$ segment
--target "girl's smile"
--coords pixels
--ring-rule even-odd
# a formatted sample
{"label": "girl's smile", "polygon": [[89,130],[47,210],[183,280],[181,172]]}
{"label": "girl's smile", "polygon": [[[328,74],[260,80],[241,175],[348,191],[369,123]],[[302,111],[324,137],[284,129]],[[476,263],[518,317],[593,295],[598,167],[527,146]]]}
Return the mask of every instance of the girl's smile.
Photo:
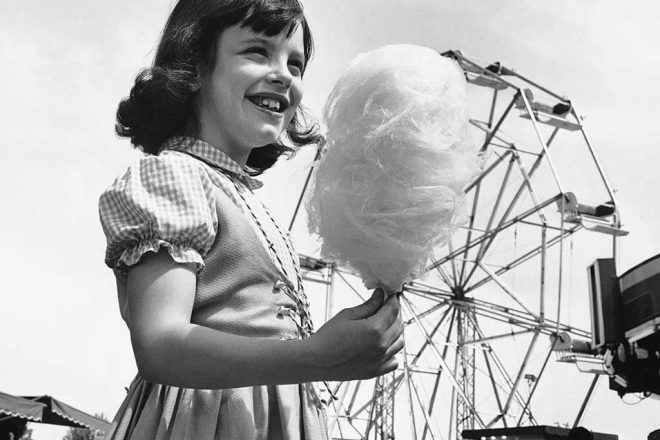
{"label": "girl's smile", "polygon": [[302,97],[302,73],[304,69],[303,34],[299,26],[287,37],[286,32],[273,36],[256,33],[249,28],[236,25],[228,28],[219,36],[215,54],[216,62],[211,72],[200,67],[200,89],[197,102],[197,108],[200,124],[199,138],[221,149],[240,164],[244,166],[251,149],[275,142],[291,121]]}

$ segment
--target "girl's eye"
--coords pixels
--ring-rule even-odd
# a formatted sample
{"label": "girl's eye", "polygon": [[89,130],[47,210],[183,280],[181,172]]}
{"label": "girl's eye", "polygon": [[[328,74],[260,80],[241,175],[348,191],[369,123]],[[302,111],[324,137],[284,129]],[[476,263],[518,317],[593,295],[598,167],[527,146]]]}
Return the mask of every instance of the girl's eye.
{"label": "girl's eye", "polygon": [[302,74],[304,67],[303,63],[300,61],[294,61],[296,60],[288,62],[291,69],[292,74],[299,76],[302,75]]}
{"label": "girl's eye", "polygon": [[252,47],[254,48],[250,48],[246,49],[245,53],[250,54],[256,54],[264,57],[268,57],[268,53],[266,49],[261,47]]}

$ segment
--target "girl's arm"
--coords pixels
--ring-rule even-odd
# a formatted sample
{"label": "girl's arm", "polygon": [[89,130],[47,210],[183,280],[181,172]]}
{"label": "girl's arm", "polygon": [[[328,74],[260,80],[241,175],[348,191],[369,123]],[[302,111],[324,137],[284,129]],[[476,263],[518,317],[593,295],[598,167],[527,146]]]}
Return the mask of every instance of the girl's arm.
{"label": "girl's arm", "polygon": [[175,263],[165,249],[155,254],[145,254],[140,263],[130,269],[128,279],[129,323],[133,348],[139,371],[144,378],[153,382],[188,388],[216,389],[269,384],[301,383],[311,381],[364,379],[393,371],[398,365],[394,356],[403,346],[400,304],[394,295],[384,302],[382,292],[376,290],[371,299],[357,307],[343,310],[307,339],[286,341],[248,337],[231,334],[190,323],[196,284],[196,274],[190,266]]}

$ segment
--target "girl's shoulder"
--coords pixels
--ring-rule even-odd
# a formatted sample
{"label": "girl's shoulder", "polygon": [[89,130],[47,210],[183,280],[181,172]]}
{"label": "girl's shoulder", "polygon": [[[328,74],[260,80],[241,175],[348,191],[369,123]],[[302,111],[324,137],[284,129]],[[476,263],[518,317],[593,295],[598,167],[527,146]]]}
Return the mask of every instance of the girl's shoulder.
{"label": "girl's shoulder", "polygon": [[105,262],[111,267],[129,266],[137,263],[144,252],[156,250],[162,246],[168,247],[175,261],[196,263],[199,271],[203,266],[202,257],[208,252],[217,232],[218,223],[215,202],[214,186],[209,180],[205,165],[195,158],[181,152],[166,151],[156,156],[152,155],[142,157],[134,161],[101,195],[99,201],[100,218],[108,243]]}
{"label": "girl's shoulder", "polygon": [[194,190],[204,189],[204,194],[211,190],[212,183],[210,179],[206,164],[194,157],[180,151],[168,150],[162,152],[158,155],[146,155],[137,159],[128,165],[127,169],[118,175],[102,194],[101,199],[108,193],[145,191],[149,192],[156,191],[172,192],[183,196]]}

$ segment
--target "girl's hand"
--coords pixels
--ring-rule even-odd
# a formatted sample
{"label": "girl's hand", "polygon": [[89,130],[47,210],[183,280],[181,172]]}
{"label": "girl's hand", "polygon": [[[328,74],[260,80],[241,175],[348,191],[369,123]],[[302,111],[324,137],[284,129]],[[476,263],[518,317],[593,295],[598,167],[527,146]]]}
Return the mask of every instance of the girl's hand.
{"label": "girl's hand", "polygon": [[322,372],[321,377],[326,380],[346,380],[365,379],[385,374],[394,370],[399,366],[395,356],[403,347],[403,326],[400,314],[400,305],[397,295],[392,295],[385,301],[382,289],[376,289],[371,298],[364,303],[355,307],[342,310],[308,339],[310,346],[311,360]]}

